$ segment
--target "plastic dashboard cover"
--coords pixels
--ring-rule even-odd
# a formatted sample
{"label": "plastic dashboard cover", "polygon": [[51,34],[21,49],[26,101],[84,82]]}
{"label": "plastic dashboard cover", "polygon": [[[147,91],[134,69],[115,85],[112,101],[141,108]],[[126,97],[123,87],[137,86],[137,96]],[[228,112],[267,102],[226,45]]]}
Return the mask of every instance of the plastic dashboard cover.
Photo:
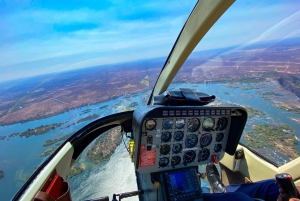
{"label": "plastic dashboard cover", "polygon": [[133,135],[135,143],[134,148],[134,161],[136,170],[141,173],[147,173],[158,172],[173,169],[178,169],[188,167],[193,167],[202,164],[206,164],[217,160],[221,160],[226,151],[230,156],[234,154],[246,123],[247,119],[247,113],[245,109],[241,107],[221,107],[199,106],[147,106],[136,109],[133,115]]}

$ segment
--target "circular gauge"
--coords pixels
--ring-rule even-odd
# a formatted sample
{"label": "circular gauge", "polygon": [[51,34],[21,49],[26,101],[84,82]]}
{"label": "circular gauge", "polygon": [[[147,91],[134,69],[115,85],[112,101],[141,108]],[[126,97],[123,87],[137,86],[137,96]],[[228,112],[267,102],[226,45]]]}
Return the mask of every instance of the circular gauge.
{"label": "circular gauge", "polygon": [[183,139],[184,135],[182,131],[176,131],[174,134],[174,140],[177,141],[181,141]]}
{"label": "circular gauge", "polygon": [[145,124],[146,129],[148,130],[152,130],[156,128],[156,121],[153,119],[148,119]]}
{"label": "circular gauge", "polygon": [[163,155],[165,155],[169,153],[170,151],[170,146],[168,145],[162,145],[160,149],[160,153]]}
{"label": "circular gauge", "polygon": [[213,131],[214,129],[213,130],[214,126],[214,123],[215,125],[214,119],[210,118],[206,118],[203,122],[202,126],[203,130],[208,131]]}
{"label": "circular gauge", "polygon": [[172,136],[170,132],[163,132],[161,135],[161,141],[165,142],[169,142],[170,141]]}
{"label": "circular gauge", "polygon": [[168,130],[171,129],[173,126],[173,121],[170,119],[164,119],[162,123],[163,130],[164,129]]}
{"label": "circular gauge", "polygon": [[165,157],[161,158],[160,158],[159,162],[159,166],[162,167],[166,167],[169,163],[169,158]]}
{"label": "circular gauge", "polygon": [[185,163],[190,163],[194,161],[196,157],[196,152],[192,150],[185,152],[184,156],[183,154],[183,159]]}
{"label": "circular gauge", "polygon": [[212,139],[212,135],[208,133],[207,134],[203,134],[200,139],[200,146],[203,147],[207,146],[211,143]]}
{"label": "circular gauge", "polygon": [[220,152],[222,148],[222,144],[215,144],[214,151],[216,152]]}
{"label": "circular gauge", "polygon": [[209,149],[203,148],[205,149],[200,150],[198,154],[198,159],[199,163],[200,161],[204,161],[208,159],[210,154],[210,153]]}
{"label": "circular gauge", "polygon": [[182,150],[182,145],[178,143],[177,144],[173,144],[172,150],[174,154],[175,153],[176,154],[181,152]]}
{"label": "circular gauge", "polygon": [[226,117],[222,117],[218,119],[216,129],[217,131],[221,131],[225,129],[227,127],[228,123],[228,119]]}
{"label": "circular gauge", "polygon": [[172,157],[171,161],[171,165],[174,166],[178,165],[181,161],[181,157],[177,155],[176,155]]}
{"label": "circular gauge", "polygon": [[216,136],[216,141],[219,142],[223,140],[224,136],[225,135],[221,132],[222,133],[217,133]]}
{"label": "circular gauge", "polygon": [[177,119],[175,123],[175,127],[178,129],[180,129],[184,128],[185,124],[185,119],[181,118],[179,119]]}
{"label": "circular gauge", "polygon": [[198,141],[198,136],[195,134],[190,134],[189,136],[188,134],[185,140],[185,146],[189,148],[191,148],[195,146],[196,146],[196,145]]}
{"label": "circular gauge", "polygon": [[189,119],[187,123],[187,130],[190,132],[194,132],[198,130],[200,126],[200,120],[197,118],[191,118],[193,119]]}

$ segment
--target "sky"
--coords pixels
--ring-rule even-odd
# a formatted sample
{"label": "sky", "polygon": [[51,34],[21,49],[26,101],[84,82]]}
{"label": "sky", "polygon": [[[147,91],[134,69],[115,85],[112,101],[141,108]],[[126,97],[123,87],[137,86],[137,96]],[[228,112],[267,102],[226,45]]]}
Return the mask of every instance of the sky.
{"label": "sky", "polygon": [[[196,3],[195,0],[170,1],[166,0],[141,1],[135,0],[92,0],[88,1],[72,0],[0,0],[0,82],[18,78],[99,65],[159,57],[167,57],[183,25]],[[273,39],[279,39],[300,36],[300,1],[296,0],[279,1],[273,0],[256,1],[250,0],[237,0],[217,22],[199,44],[195,51],[198,51]]]}

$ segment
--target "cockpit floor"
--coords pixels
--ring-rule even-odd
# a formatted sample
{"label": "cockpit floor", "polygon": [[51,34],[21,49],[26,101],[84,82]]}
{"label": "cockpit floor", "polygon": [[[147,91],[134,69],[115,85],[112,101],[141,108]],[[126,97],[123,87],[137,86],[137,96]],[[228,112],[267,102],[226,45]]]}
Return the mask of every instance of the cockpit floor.
{"label": "cockpit floor", "polygon": [[229,169],[225,166],[220,163],[222,177],[222,181],[225,186],[233,184],[237,184],[252,183],[252,182],[249,178],[245,177],[242,173],[238,172],[234,172]]}

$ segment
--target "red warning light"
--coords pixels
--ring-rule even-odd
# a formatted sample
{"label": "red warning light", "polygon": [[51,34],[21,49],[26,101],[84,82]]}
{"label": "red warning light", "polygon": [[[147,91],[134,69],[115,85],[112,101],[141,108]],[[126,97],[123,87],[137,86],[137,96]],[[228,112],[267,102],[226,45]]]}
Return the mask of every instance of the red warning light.
{"label": "red warning light", "polygon": [[212,161],[214,164],[218,164],[218,159],[215,153],[214,155],[213,153],[212,157]]}

